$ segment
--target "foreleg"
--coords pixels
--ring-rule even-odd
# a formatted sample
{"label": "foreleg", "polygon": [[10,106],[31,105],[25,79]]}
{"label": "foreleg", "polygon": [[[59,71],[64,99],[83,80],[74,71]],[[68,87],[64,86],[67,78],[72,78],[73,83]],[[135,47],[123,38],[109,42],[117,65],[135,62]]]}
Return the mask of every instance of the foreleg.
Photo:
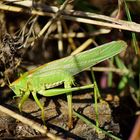
{"label": "foreleg", "polygon": [[37,96],[36,92],[32,92],[33,97],[37,105],[38,105],[42,112],[41,116],[44,124],[45,124],[45,120],[44,109],[42,105],[37,97]]}
{"label": "foreleg", "polygon": [[22,106],[24,103],[28,98],[30,94],[30,91],[28,89],[24,94],[20,101],[18,105],[18,107],[21,113],[22,109]]}

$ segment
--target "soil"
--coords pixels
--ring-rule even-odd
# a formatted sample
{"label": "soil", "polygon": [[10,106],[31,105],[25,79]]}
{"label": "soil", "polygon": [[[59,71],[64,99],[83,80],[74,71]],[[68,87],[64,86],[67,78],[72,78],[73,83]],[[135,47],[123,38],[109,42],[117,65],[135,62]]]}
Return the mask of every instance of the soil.
{"label": "soil", "polygon": [[[101,132],[97,133],[96,129],[89,126],[75,116],[73,116],[74,124],[74,129],[69,130],[67,126],[68,118],[67,119],[68,111],[67,104],[65,96],[56,96],[52,98],[47,98],[41,97],[40,100],[43,105],[44,103],[45,113],[45,118],[48,130],[52,133],[62,137],[60,138],[71,139],[89,139],[87,140],[96,139],[112,139]],[[136,117],[132,114],[134,114],[136,108],[134,102],[129,96],[124,100],[119,102],[119,106],[115,107],[112,103],[116,104],[115,101],[108,102],[103,100],[98,103],[99,122],[99,126],[105,130],[111,132],[115,135],[124,139],[127,139],[132,130],[132,125],[133,127]],[[43,135],[39,132],[24,124],[1,112],[0,113],[0,135],[1,139],[16,139],[29,137],[30,138],[43,138]],[[93,103],[92,93],[81,93],[79,94],[73,95],[73,108],[78,112],[84,115],[95,124],[96,116],[95,110],[95,106]],[[41,112],[39,108],[36,104],[32,99],[28,99],[23,106],[22,113],[18,112],[24,116],[38,122],[43,125],[41,118]],[[16,111],[18,110],[17,105],[20,100],[19,98],[17,99],[10,99],[4,103],[9,108]],[[125,102],[131,102],[131,108],[129,108]]]}
{"label": "soil", "polygon": [[[45,117],[49,131],[55,134],[59,135],[64,138],[81,139],[99,139],[99,137],[105,138],[105,135],[101,133],[102,134],[97,134],[95,128],[93,128],[85,124],[85,123],[78,119],[74,116],[73,121],[74,119],[74,128],[69,131],[68,130],[67,124],[68,120],[67,115],[68,114],[67,103],[64,97],[60,98],[56,97],[52,99],[48,99],[42,98],[40,99],[42,104],[44,104],[45,108]],[[22,137],[31,137],[41,135],[40,133],[34,130],[28,126],[21,123],[6,115],[1,112],[0,113],[1,118],[0,121],[0,131],[1,137],[14,137],[12,138],[17,137],[15,138]],[[106,101],[102,101],[98,104],[99,118],[99,126],[113,132],[113,133],[118,134],[119,134],[120,130],[119,124],[114,122],[111,114],[111,110],[108,103]],[[73,105],[74,109],[83,114],[94,122],[96,117],[95,114],[94,106],[91,95],[87,93],[82,95],[77,95],[73,97]],[[28,118],[32,118],[32,119],[42,123],[41,120],[40,116],[41,112],[36,104],[32,99],[28,99],[24,105],[23,104],[22,114]],[[11,102],[10,103],[6,103],[11,107],[12,107]],[[14,109],[15,107],[15,103],[13,107]]]}

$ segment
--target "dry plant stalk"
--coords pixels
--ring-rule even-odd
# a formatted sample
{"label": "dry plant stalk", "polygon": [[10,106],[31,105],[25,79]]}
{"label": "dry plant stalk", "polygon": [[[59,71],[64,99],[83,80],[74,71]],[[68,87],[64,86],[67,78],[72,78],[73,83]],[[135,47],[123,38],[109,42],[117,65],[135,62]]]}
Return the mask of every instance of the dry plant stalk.
{"label": "dry plant stalk", "polygon": [[[60,13],[57,11],[59,11],[57,7],[52,7],[44,5],[35,5],[37,6],[41,9],[43,9],[43,11],[39,10],[31,9],[33,7],[27,5],[27,6],[29,9],[29,10],[22,7],[6,5],[4,4],[0,4],[0,9],[3,10],[15,12],[22,12],[34,15],[45,16],[52,16],[57,17],[57,15],[61,14],[61,16],[65,19],[79,22],[83,23],[96,25],[101,26],[112,28],[120,29],[125,30],[136,32],[140,32],[140,24],[138,24],[134,22],[132,22],[121,20],[107,16],[103,15],[96,14],[94,13],[78,11],[70,10],[62,10]],[[22,5],[22,3],[19,4]],[[56,14],[57,12],[58,12],[58,14]],[[102,21],[103,20],[105,21]]]}

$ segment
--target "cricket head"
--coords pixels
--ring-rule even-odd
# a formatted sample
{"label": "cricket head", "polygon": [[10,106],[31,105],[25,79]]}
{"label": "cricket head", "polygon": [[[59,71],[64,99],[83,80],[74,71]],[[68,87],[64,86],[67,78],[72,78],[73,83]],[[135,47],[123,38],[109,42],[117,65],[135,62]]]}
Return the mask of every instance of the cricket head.
{"label": "cricket head", "polygon": [[26,91],[27,87],[26,89],[27,86],[26,79],[27,78],[23,77],[25,75],[22,76],[10,84],[9,85],[9,86],[16,95],[17,96],[19,97],[22,96],[23,92]]}

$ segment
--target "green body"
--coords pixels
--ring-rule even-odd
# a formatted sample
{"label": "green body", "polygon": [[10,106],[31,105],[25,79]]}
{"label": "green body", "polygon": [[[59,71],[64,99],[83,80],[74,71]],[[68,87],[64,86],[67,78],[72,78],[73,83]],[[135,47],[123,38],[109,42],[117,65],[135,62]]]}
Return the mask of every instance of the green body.
{"label": "green body", "polygon": [[[73,56],[69,56],[49,63],[43,65],[37,68],[25,73],[25,74],[11,84],[10,83],[10,88],[14,91],[17,96],[23,96],[23,97],[19,106],[20,108],[23,103],[28,97],[31,91],[35,100],[40,107],[41,108],[43,108],[39,102],[36,96],[36,92],[44,96],[52,96],[71,92],[83,89],[89,88],[93,88],[93,85],[89,85],[81,87],[75,87],[71,88],[71,86],[74,82],[73,76],[88,68],[89,68],[98,63],[114,56],[119,53],[125,49],[127,45],[124,41],[113,41],[113,42],[105,44],[87,51],[85,51]],[[64,85],[65,89],[53,88],[64,83]],[[71,102],[71,95],[67,94],[68,96],[68,104]],[[25,95],[22,94],[25,93]]]}

